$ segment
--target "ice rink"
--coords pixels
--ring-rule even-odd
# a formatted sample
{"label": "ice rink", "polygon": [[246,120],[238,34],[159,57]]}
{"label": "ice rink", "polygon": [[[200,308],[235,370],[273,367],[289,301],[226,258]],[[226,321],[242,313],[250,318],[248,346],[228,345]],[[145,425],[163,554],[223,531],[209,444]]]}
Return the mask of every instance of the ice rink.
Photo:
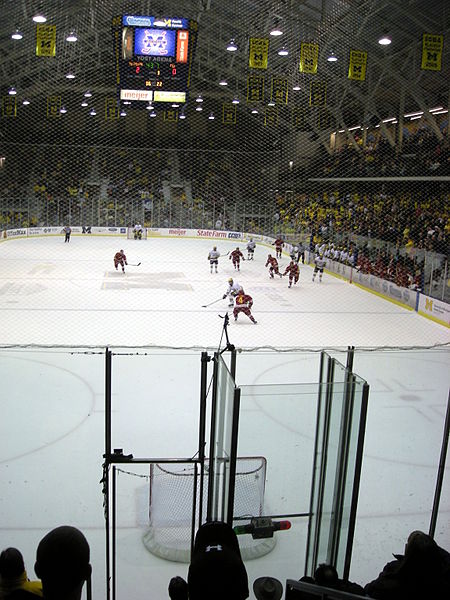
{"label": "ice rink", "polygon": [[[210,240],[165,239],[131,240],[74,235],[67,245],[60,236],[9,241],[0,244],[0,269],[2,418],[0,428],[0,528],[2,547],[15,546],[23,550],[29,574],[33,578],[34,550],[40,538],[50,529],[65,522],[82,528],[92,548],[93,598],[105,598],[105,536],[100,479],[104,441],[104,346],[113,348],[113,446],[141,457],[191,457],[197,450],[200,352],[219,347],[227,302],[221,299],[232,275],[254,299],[253,313],[259,324],[254,325],[243,315],[228,327],[230,341],[238,348],[237,385],[269,384],[305,384],[305,395],[297,400],[288,394],[263,398],[243,394],[239,455],[267,457],[267,501],[273,514],[308,510],[316,394],[307,385],[318,381],[319,349],[324,348],[345,364],[345,348],[356,346],[354,371],[370,384],[368,420],[351,577],[362,585],[375,577],[394,552],[401,553],[409,531],[429,528],[450,378],[449,330],[406,309],[326,273],[322,283],[311,281],[312,268],[302,264],[299,284],[288,290],[286,277],[269,279],[265,262],[270,248],[258,245],[254,261],[244,261],[236,274],[227,255],[219,260],[219,273],[210,274],[207,253],[215,243]],[[118,476],[118,599],[167,598],[167,583],[173,575],[187,576],[187,565],[157,559],[144,548],[141,538],[146,525],[147,471],[143,467]],[[302,576],[307,523],[298,519],[290,531],[278,534],[276,547],[268,556],[247,562],[250,584],[258,576],[271,575],[283,581]],[[446,469],[435,540],[450,550],[450,468]],[[113,255],[122,247],[130,264],[124,274],[113,269]],[[224,254],[241,244],[219,240],[216,246]],[[282,272],[289,261],[282,256]]]}

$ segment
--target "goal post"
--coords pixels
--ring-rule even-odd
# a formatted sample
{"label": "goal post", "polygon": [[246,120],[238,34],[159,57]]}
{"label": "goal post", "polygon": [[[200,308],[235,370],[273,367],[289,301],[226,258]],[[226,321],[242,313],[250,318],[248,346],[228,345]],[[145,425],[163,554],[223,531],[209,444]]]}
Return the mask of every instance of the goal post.
{"label": "goal post", "polygon": [[146,227],[142,227],[142,228],[139,232],[134,229],[134,227],[128,227],[127,230],[127,239],[147,239],[147,229]]}
{"label": "goal post", "polygon": [[[192,516],[195,470],[195,466],[191,464],[151,464],[150,469],[149,498],[149,519],[148,526],[143,536],[143,543],[150,552],[163,559],[186,563],[190,562]],[[239,518],[238,525],[246,524],[253,517],[262,516],[264,512],[264,501],[266,462],[265,457],[246,457],[237,459],[234,510],[234,517]],[[271,538],[253,540],[252,535],[242,535],[238,537],[242,558],[247,559],[257,558],[266,554],[274,548],[276,543],[275,537]],[[203,511],[201,522],[205,521],[208,472],[208,461],[205,461]],[[197,508],[199,505],[199,481],[197,481]]]}

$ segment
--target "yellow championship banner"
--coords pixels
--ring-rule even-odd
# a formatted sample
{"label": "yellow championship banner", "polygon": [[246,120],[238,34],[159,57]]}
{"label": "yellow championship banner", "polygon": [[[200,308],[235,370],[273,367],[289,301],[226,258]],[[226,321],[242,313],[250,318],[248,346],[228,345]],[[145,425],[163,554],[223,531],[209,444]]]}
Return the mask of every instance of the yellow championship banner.
{"label": "yellow championship banner", "polygon": [[313,81],[310,85],[310,95],[309,106],[318,106],[322,107],[326,105],[327,84],[323,81]]}
{"label": "yellow championship banner", "polygon": [[303,130],[307,128],[307,119],[306,110],[302,107],[294,107],[292,110],[292,124],[296,130]]}
{"label": "yellow championship banner", "polygon": [[279,122],[279,118],[278,109],[275,107],[266,107],[265,113],[264,124],[266,126],[272,126],[277,127]]}
{"label": "yellow championship banner", "polygon": [[17,108],[16,97],[8,96],[2,97],[2,117],[17,117]]}
{"label": "yellow championship banner", "polygon": [[318,63],[319,49],[319,45],[315,43],[301,43],[301,47],[299,69],[300,72],[309,74],[313,74],[317,73]]}
{"label": "yellow championship banner", "polygon": [[232,124],[232,125],[236,124],[236,116],[237,112],[236,109],[236,105],[231,103],[223,103],[222,108],[222,123],[225,124]]}
{"label": "yellow championship banner", "polygon": [[267,69],[268,65],[268,60],[269,40],[265,38],[250,38],[249,45],[249,67],[256,69]]}
{"label": "yellow championship banner", "polygon": [[169,107],[171,108],[166,108],[164,112],[164,121],[167,122],[176,122],[178,121],[179,113],[178,108],[177,108]]}
{"label": "yellow championship banner", "polygon": [[61,96],[48,96],[47,99],[47,117],[60,117],[61,113],[60,114],[61,106]]}
{"label": "yellow championship banner", "polygon": [[316,127],[320,130],[324,130],[332,128],[333,122],[333,118],[330,112],[325,108],[321,108],[317,110],[316,119]]}
{"label": "yellow championship banner", "polygon": [[423,34],[422,49],[422,54],[421,69],[426,70],[441,71],[443,44],[443,35]]}
{"label": "yellow championship banner", "polygon": [[248,76],[247,81],[247,103],[261,102],[264,98],[264,77],[260,76]]}
{"label": "yellow championship banner", "polygon": [[105,120],[114,120],[119,118],[119,105],[117,99],[113,97],[106,97],[105,100]]}
{"label": "yellow championship banner", "polygon": [[38,24],[36,27],[36,56],[40,56],[53,57],[56,55],[56,26],[52,25]]}
{"label": "yellow championship banner", "polygon": [[349,63],[348,79],[356,80],[361,81],[365,81],[366,75],[367,56],[367,52],[354,50],[350,50]]}
{"label": "yellow championship banner", "polygon": [[287,104],[288,98],[288,80],[283,78],[279,78],[273,77],[271,83],[271,100],[277,104]]}

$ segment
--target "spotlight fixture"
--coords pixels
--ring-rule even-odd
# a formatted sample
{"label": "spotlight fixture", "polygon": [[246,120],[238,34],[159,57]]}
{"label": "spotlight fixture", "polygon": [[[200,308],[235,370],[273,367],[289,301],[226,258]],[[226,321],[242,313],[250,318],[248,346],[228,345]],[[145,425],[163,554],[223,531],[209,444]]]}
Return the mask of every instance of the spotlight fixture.
{"label": "spotlight fixture", "polygon": [[258,114],[258,110],[255,108],[254,107],[251,111],[251,114]]}
{"label": "spotlight fixture", "polygon": [[295,91],[299,91],[301,90],[301,86],[297,83],[295,84],[294,85],[292,89]]}
{"label": "spotlight fixture", "polygon": [[327,58],[327,61],[330,62],[336,62],[338,59],[334,52],[332,50]]}
{"label": "spotlight fixture", "polygon": [[212,113],[214,112],[210,112],[209,116],[208,117],[209,120],[214,120],[215,118],[214,114]]}
{"label": "spotlight fixture", "polygon": [[23,34],[22,33],[19,29],[20,28],[16,28],[14,32],[12,33],[11,38],[15,40],[20,40],[23,38]]}
{"label": "spotlight fixture", "polygon": [[30,104],[30,101],[28,99],[24,99],[22,103],[22,104],[26,106]]}
{"label": "spotlight fixture", "polygon": [[125,110],[126,109],[121,109],[120,113],[120,117],[124,117],[128,115],[127,114]]}
{"label": "spotlight fixture", "polygon": [[147,110],[154,110],[154,108],[151,102],[149,102],[146,107]]}
{"label": "spotlight fixture", "polygon": [[283,56],[287,56],[289,54],[288,49],[284,46],[278,50],[278,55]]}
{"label": "spotlight fixture", "polygon": [[77,36],[74,31],[71,31],[67,37],[66,36],[66,41],[69,42],[77,42],[78,40]]}
{"label": "spotlight fixture", "polygon": [[203,99],[201,95],[198,95],[197,99],[196,97],[196,102],[198,103],[202,103],[203,101]]}
{"label": "spotlight fixture", "polygon": [[196,111],[199,112],[201,112],[203,109],[201,105],[200,105],[196,107]]}
{"label": "spotlight fixture", "polygon": [[172,103],[171,106],[173,108],[179,108],[180,105],[177,103]]}
{"label": "spotlight fixture", "polygon": [[219,82],[219,85],[222,86],[227,86],[228,84],[225,78],[223,77],[222,77]]}
{"label": "spotlight fixture", "polygon": [[388,34],[385,32],[381,38],[378,41],[379,44],[385,46],[390,45],[392,41]]}
{"label": "spotlight fixture", "polygon": [[33,16],[32,20],[36,23],[44,23],[48,20],[42,12],[38,11],[35,16]]}
{"label": "spotlight fixture", "polygon": [[156,112],[153,110],[154,111],[150,113],[150,117],[154,118],[155,117],[157,116]]}
{"label": "spotlight fixture", "polygon": [[60,110],[60,113],[63,114],[67,113],[67,108],[66,110],[65,106],[62,106]]}
{"label": "spotlight fixture", "polygon": [[181,112],[179,115],[179,119],[182,120],[186,119],[186,114],[185,116],[184,112]]}
{"label": "spotlight fixture", "polygon": [[275,37],[283,35],[283,31],[281,29],[279,25],[279,20],[275,21],[274,25],[270,31],[270,35]]}
{"label": "spotlight fixture", "polygon": [[87,107],[88,106],[88,102],[85,100],[84,99],[81,103],[82,108],[83,107]]}
{"label": "spotlight fixture", "polygon": [[84,93],[84,97],[88,98],[92,97],[92,93],[88,90]]}
{"label": "spotlight fixture", "polygon": [[75,74],[71,71],[69,71],[66,75],[65,77],[68,79],[75,79]]}
{"label": "spotlight fixture", "polygon": [[232,103],[235,104],[239,104],[240,102],[238,97],[236,96],[234,96],[233,100],[232,98]]}
{"label": "spotlight fixture", "polygon": [[16,95],[17,93],[17,91],[15,87],[14,86],[12,87],[8,90],[8,94],[11,95]]}
{"label": "spotlight fixture", "polygon": [[94,108],[92,108],[89,113],[91,116],[95,116],[97,114]]}
{"label": "spotlight fixture", "polygon": [[238,48],[236,43],[234,39],[232,38],[229,42],[226,49],[230,52],[234,52],[237,51]]}

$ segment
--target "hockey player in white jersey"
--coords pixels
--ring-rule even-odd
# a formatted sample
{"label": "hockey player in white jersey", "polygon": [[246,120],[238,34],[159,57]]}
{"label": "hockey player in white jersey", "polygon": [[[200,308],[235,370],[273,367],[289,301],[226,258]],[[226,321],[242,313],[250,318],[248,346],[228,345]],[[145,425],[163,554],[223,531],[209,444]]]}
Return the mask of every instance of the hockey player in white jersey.
{"label": "hockey player in white jersey", "polygon": [[227,298],[228,296],[229,303],[229,307],[233,307],[234,305],[234,299],[242,288],[242,286],[237,282],[232,279],[234,278],[229,278],[228,281],[228,288],[224,295],[223,294],[223,299]]}
{"label": "hockey player in white jersey", "polygon": [[319,255],[315,257],[314,261],[315,265],[312,280],[314,282],[317,273],[319,273],[319,282],[323,281],[322,280],[323,271],[326,264],[326,261],[323,255],[324,254],[319,254]]}
{"label": "hockey player in white jersey", "polygon": [[246,260],[254,260],[254,253],[256,245],[256,244],[251,237],[248,243],[246,248],[248,253],[248,259]]}
{"label": "hockey player in white jersey", "polygon": [[218,270],[218,258],[221,256],[216,247],[215,245],[211,251],[210,251],[208,255],[208,259],[210,263],[210,272],[213,273],[213,269],[214,267],[217,274]]}
{"label": "hockey player in white jersey", "polygon": [[135,240],[141,240],[142,238],[143,232],[143,228],[141,224],[140,223],[136,223],[133,229],[133,235]]}

